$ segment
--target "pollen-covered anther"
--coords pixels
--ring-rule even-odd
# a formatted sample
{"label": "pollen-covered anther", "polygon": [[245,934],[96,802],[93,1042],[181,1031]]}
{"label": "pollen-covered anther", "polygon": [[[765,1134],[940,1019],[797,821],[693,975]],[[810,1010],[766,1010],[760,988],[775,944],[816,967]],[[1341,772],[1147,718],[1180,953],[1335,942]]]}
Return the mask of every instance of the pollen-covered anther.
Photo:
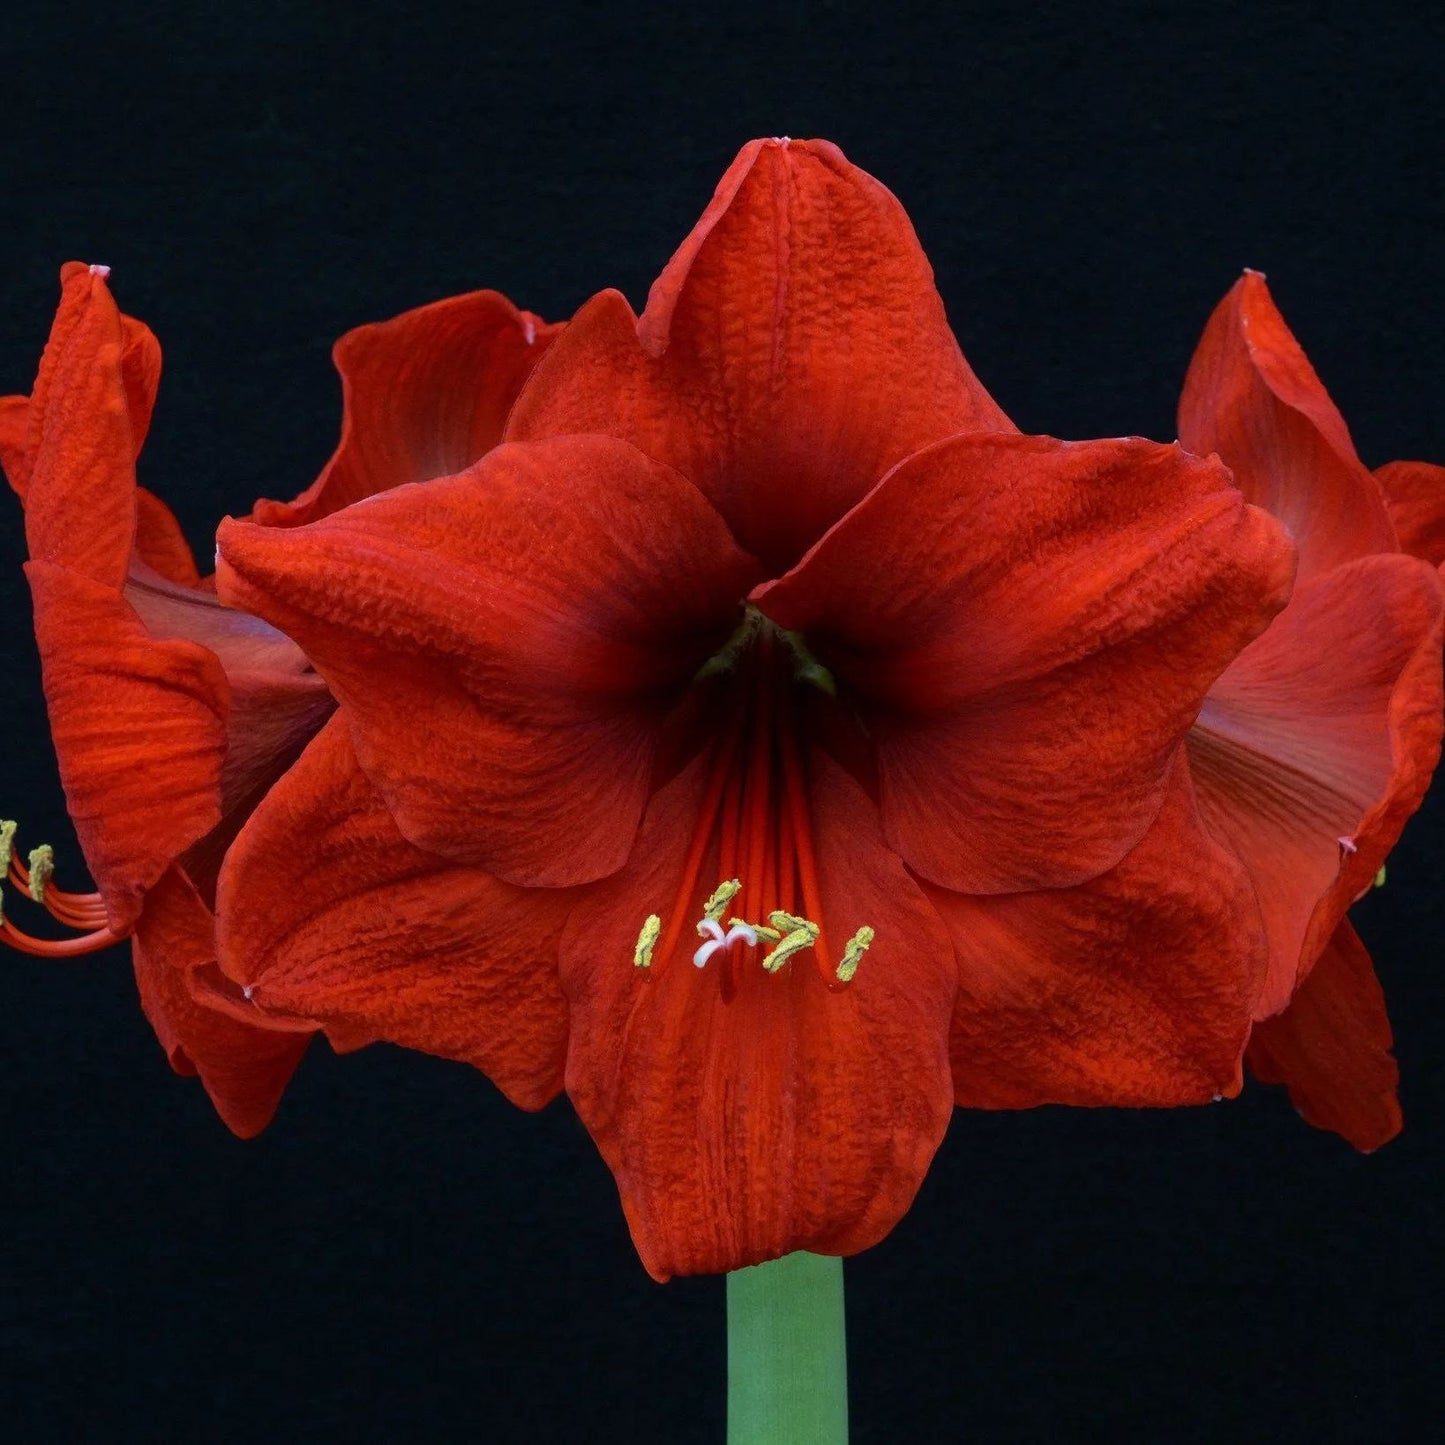
{"label": "pollen-covered anther", "polygon": [[[768,973],[776,973],[793,955],[814,945],[820,934],[819,926],[807,920],[798,920],[800,925],[788,931],[762,960],[762,966]],[[776,922],[780,914],[770,914],[770,920]]]}
{"label": "pollen-covered anther", "polygon": [[54,855],[51,845],[42,844],[29,851],[28,858],[29,890],[32,899],[37,903],[44,904],[46,888],[54,873]]}
{"label": "pollen-covered anther", "polygon": [[[730,879],[720,883],[704,904],[704,921],[720,922],[727,908],[741,889],[741,882],[737,879]],[[697,927],[700,935],[704,934],[701,921]]]}
{"label": "pollen-covered anther", "polygon": [[661,933],[661,918],[655,914],[650,914],[646,919],[640,932],[634,951],[634,967],[645,970],[651,966],[653,953]]}
{"label": "pollen-covered anther", "polygon": [[858,930],[845,946],[844,955],[836,970],[836,978],[843,983],[851,982],[865,953],[875,938],[875,930],[870,926],[865,925]]}

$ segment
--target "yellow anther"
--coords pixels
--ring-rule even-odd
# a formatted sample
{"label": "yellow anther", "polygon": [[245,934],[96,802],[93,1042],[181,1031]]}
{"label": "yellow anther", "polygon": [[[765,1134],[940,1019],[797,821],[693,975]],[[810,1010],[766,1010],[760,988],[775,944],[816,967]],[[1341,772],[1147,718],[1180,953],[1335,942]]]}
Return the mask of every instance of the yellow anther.
{"label": "yellow anther", "polygon": [[836,978],[843,983],[851,982],[865,953],[875,938],[875,929],[865,925],[858,930],[845,946],[844,956],[836,971]]}
{"label": "yellow anther", "polygon": [[641,969],[649,969],[652,959],[653,951],[660,937],[661,929],[661,918],[655,914],[650,914],[646,919],[641,930],[634,951],[634,966]]}
{"label": "yellow anther", "polygon": [[[819,933],[818,926],[805,920],[802,926],[787,933],[762,961],[763,968],[770,973],[775,973],[794,954],[812,946],[817,940]],[[779,915],[775,913],[769,916],[775,920]]]}
{"label": "yellow anther", "polygon": [[783,933],[768,926],[749,922],[748,920],[735,916],[728,920],[728,928],[743,926],[751,929],[760,941],[776,943],[783,937]]}
{"label": "yellow anther", "polygon": [[30,878],[29,889],[32,899],[38,903],[43,903],[46,886],[54,873],[54,856],[51,846],[43,844],[29,851],[28,859],[29,873]]}
{"label": "yellow anther", "polygon": [[1384,886],[1386,881],[1386,867],[1382,865],[1375,877],[1373,886],[1377,888]]}
{"label": "yellow anther", "polygon": [[741,882],[735,878],[720,883],[704,904],[704,918],[716,921],[720,921],[726,909],[741,889]]}
{"label": "yellow anther", "polygon": [[817,926],[807,919],[781,910],[775,910],[769,913],[769,923],[783,934],[806,929],[813,929],[815,933],[819,931]]}
{"label": "yellow anther", "polygon": [[0,820],[0,882],[6,877],[13,851],[13,842],[17,829],[17,822],[10,820]]}

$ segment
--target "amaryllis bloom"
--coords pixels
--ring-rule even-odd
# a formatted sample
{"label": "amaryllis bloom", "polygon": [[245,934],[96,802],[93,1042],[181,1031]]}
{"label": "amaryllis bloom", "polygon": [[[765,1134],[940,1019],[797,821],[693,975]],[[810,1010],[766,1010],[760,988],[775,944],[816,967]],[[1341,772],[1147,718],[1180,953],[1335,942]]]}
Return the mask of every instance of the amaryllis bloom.
{"label": "amaryllis bloom", "polygon": [[600,293],[568,324],[521,392],[503,445],[457,476],[392,490],[290,531],[232,522],[220,532],[220,596],[293,637],[342,706],[237,837],[219,880],[220,964],[268,1017],[310,1019],[478,1064],[517,1102],[537,1108],[564,1084],[616,1176],[638,1250],[651,1273],[724,1271],[801,1249],[846,1255],[877,1241],[908,1208],[956,1101],[975,1106],[1192,1103],[1233,1091],[1264,958],[1247,876],[1199,825],[1182,744],[1211,683],[1284,603],[1295,559],[1280,526],[1241,498],[1222,464],[1135,439],[1073,444],[1017,434],[962,360],[912,229],[894,197],[825,142],[747,146],[636,317],[617,292]]}
{"label": "amaryllis bloom", "polygon": [[[28,869],[15,850],[13,824],[3,829],[1,871],[79,936],[38,939],[7,918],[0,935],[12,947],[47,957],[90,951],[131,935],[142,1003],[175,1069],[200,1075],[221,1116],[238,1134],[253,1135],[267,1122],[314,1029],[297,1020],[269,1021],[215,968],[214,886],[225,848],[255,806],[335,708],[329,690],[294,643],[255,617],[221,605],[165,505],[135,483],[135,462],[148,428],[160,371],[160,347],[146,326],[118,312],[108,292],[106,268],[73,264],[63,270],[61,304],[32,397],[0,398],[0,461],[25,506],[31,583],[47,701],[66,798],[97,893],[70,894],[49,878],[50,850],[37,850]],[[463,466],[493,445],[524,377],[552,331],[496,294],[483,291],[352,332],[337,347],[346,406],[341,445],[318,482],[293,504],[261,503],[256,515],[282,526],[424,475],[428,465]]]}
{"label": "amaryllis bloom", "polygon": [[1187,748],[1207,827],[1249,868],[1269,938],[1269,965],[1247,1058],[1254,1074],[1286,1085],[1303,1116],[1369,1150],[1391,1138],[1400,1126],[1389,1024],[1369,957],[1344,915],[1372,882],[1426,789],[1439,755],[1442,721],[1442,585],[1434,566],[1401,552],[1381,488],[1357,457],[1344,422],[1271,300],[1262,275],[1246,273],[1211,317],[1186,379],[1179,415],[1180,440],[1194,453],[1220,455],[1249,499],[1287,524],[1299,549],[1299,575],[1289,606],[1212,686]]}

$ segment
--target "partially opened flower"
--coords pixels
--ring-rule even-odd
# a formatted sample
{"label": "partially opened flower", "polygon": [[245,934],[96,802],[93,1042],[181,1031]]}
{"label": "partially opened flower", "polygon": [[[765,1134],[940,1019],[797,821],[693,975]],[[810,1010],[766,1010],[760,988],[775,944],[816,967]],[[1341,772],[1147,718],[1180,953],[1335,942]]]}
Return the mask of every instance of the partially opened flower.
{"label": "partially opened flower", "polygon": [[342,706],[237,837],[220,879],[220,963],[269,1017],[309,1019],[477,1063],[517,1102],[539,1107],[564,1083],[614,1172],[641,1257],[653,1274],[726,1270],[800,1249],[849,1254],[880,1239],[910,1203],[954,1104],[1191,1103],[1233,1090],[1264,957],[1244,870],[1200,828],[1181,745],[1208,688],[1288,594],[1294,556],[1278,525],[1242,500],[1222,465],[1134,439],[1074,444],[1017,435],[962,360],[907,218],[891,195],[825,143],[757,142],[744,150],[637,318],[614,291],[593,298],[555,342],[516,403],[505,444],[457,476],[391,491],[289,531],[231,522],[221,529],[220,595],[295,638]]}
{"label": "partially opened flower", "polygon": [[[70,894],[51,880],[49,849],[34,850],[29,868],[15,852],[13,825],[5,825],[0,872],[79,936],[60,940],[29,935],[10,917],[0,935],[10,946],[43,956],[74,955],[134,935],[133,955],[143,1004],[175,1068],[199,1074],[228,1125],[249,1136],[265,1125],[313,1030],[300,1020],[266,1020],[215,967],[214,884],[226,846],[255,806],[335,708],[331,694],[295,644],[253,616],[220,605],[211,579],[202,579],[170,510],[135,482],[135,461],[148,428],[160,370],[160,348],[147,327],[115,310],[102,266],[64,269],[62,300],[33,396],[0,398],[0,461],[25,507],[36,630],[53,733],[68,804],[98,893]],[[273,525],[291,525],[378,491],[467,464],[493,445],[523,379],[554,330],[492,292],[480,292],[349,333],[336,348],[346,402],[341,445],[318,481],[293,504],[260,503],[255,514]]]}
{"label": "partially opened flower", "polygon": [[1247,272],[1211,317],[1186,379],[1179,415],[1180,440],[1194,453],[1220,455],[1249,499],[1286,523],[1299,547],[1299,575],[1289,606],[1213,685],[1189,741],[1190,763],[1209,830],[1240,857],[1255,884],[1269,939],[1269,967],[1248,1056],[1253,1073],[1286,1085],[1307,1120],[1342,1133],[1360,1148],[1376,1148],[1400,1128],[1388,1020],[1369,959],[1344,914],[1372,882],[1426,789],[1440,750],[1442,585],[1433,565],[1401,553],[1381,489],[1354,451],[1346,425],[1274,306],[1261,275]]}
{"label": "partially opened flower", "polygon": [[176,1071],[199,1074],[224,1120],[247,1136],[265,1126],[310,1037],[310,1029],[246,1017],[241,996],[216,970],[212,911],[215,874],[226,839],[333,708],[330,694],[293,643],[256,618],[224,608],[201,578],[174,518],[158,499],[135,485],[135,460],[148,430],[160,369],[160,349],[147,327],[119,313],[107,289],[105,268],[72,263],[62,270],[62,300],[31,397],[5,399],[3,460],[10,483],[24,504],[35,621],[52,731],[68,806],[98,892],[71,894],[51,879],[49,849],[33,850],[28,869],[7,846],[9,877],[78,936],[57,940],[32,936],[5,917],[0,938],[20,950],[48,957],[90,951],[130,935],[142,1004]]}

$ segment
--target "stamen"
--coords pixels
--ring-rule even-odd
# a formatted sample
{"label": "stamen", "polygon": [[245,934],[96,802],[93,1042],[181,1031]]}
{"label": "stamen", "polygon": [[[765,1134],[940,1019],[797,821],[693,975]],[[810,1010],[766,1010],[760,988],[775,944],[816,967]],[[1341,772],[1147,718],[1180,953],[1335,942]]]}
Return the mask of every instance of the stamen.
{"label": "stamen", "polygon": [[661,921],[658,915],[650,914],[644,923],[634,950],[634,966],[640,969],[648,969],[651,965],[654,949],[661,932]]}
{"label": "stamen", "polygon": [[1376,889],[1384,886],[1386,881],[1386,866],[1382,865],[1375,877],[1373,885]]}
{"label": "stamen", "polygon": [[[715,922],[721,919],[729,904],[741,889],[741,882],[737,879],[730,879],[719,884],[704,905],[704,919]],[[701,924],[698,929],[701,933]]]}
{"label": "stamen", "polygon": [[[735,713],[724,736],[719,740],[699,813],[698,824],[685,864],[676,902],[657,953],[659,969],[667,965],[680,939],[689,900],[693,895],[702,861],[707,850],[730,777],[734,769],[741,718]],[[653,954],[649,952],[648,963],[638,966],[649,967]]]}
{"label": "stamen", "polygon": [[121,940],[121,936],[114,933],[107,926],[82,936],[59,940],[38,939],[21,931],[7,918],[0,921],[0,940],[19,951],[35,956],[50,957],[74,957],[97,951]]}
{"label": "stamen", "polygon": [[[801,636],[782,632],[750,606],[728,643],[700,670],[699,678],[722,677],[709,695],[726,718],[712,751],[694,830],[672,911],[647,916],[634,949],[634,966],[655,974],[671,960],[690,917],[701,940],[691,958],[699,970],[721,954],[720,1001],[730,1003],[741,983],[741,957],[727,958],[739,943],[767,951],[760,961],[764,972],[775,976],[796,954],[812,949],[820,975],[830,990],[848,986],[875,935],[871,926],[858,929],[835,967],[828,959],[806,781],[796,733],[795,700],[799,680],[833,693],[833,677],[811,656]],[[714,847],[722,880],[702,904],[702,918],[695,913],[698,873]],[[764,924],[728,910],[746,895],[767,920]]]}
{"label": "stamen", "polygon": [[830,986],[834,986],[834,979],[826,973],[827,947],[821,921],[823,917],[807,802],[803,787],[803,773],[791,716],[783,717],[779,730],[787,810],[790,817],[796,865],[806,912],[818,921],[818,945],[819,967]]}
{"label": "stamen", "polygon": [[28,867],[15,856],[14,847],[17,825],[13,820],[0,820],[0,885],[7,881],[49,912],[54,919],[82,936],[58,940],[39,938],[25,932],[5,917],[3,891],[0,887],[0,942],[27,954],[51,957],[68,957],[93,952],[119,941],[120,936],[109,929],[105,904],[98,893],[74,894],[53,885],[54,855],[50,845],[39,845],[28,853]]}
{"label": "stamen", "polygon": [[773,949],[762,959],[762,967],[769,973],[775,973],[796,953],[804,949],[813,947],[819,939],[820,930],[817,924],[804,920],[803,925],[787,933]]}
{"label": "stamen", "polygon": [[836,969],[836,977],[842,984],[852,982],[864,954],[875,938],[875,931],[872,927],[864,925],[846,944],[843,958]]}
{"label": "stamen", "polygon": [[31,850],[28,855],[29,891],[34,902],[44,904],[46,886],[54,872],[54,854],[50,845],[42,844]]}

